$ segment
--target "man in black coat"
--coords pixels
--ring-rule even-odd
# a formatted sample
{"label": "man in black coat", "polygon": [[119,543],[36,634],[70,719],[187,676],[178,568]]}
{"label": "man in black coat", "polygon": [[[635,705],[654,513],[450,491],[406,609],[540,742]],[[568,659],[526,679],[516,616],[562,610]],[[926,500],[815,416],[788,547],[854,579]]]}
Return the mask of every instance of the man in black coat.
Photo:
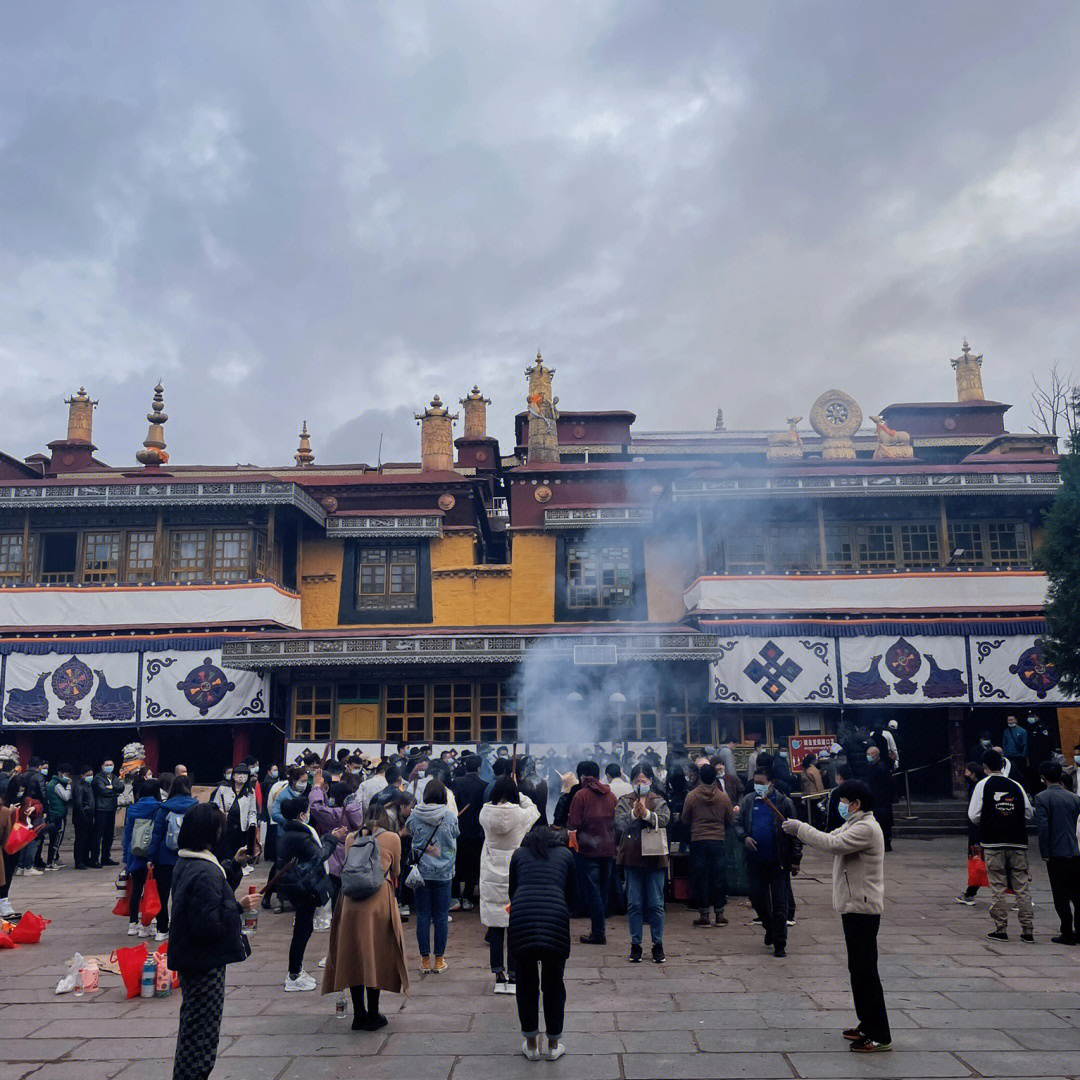
{"label": "man in black coat", "polygon": [[459,900],[451,905],[451,910],[472,910],[474,897],[479,886],[480,860],[484,836],[479,820],[479,813],[484,801],[486,785],[479,775],[482,759],[479,755],[472,755],[465,759],[465,775],[453,781],[451,787],[459,812],[459,832],[455,874],[455,886]]}
{"label": "man in black coat", "polygon": [[874,816],[880,825],[884,835],[886,852],[891,851],[891,837],[894,823],[893,808],[892,773],[878,746],[870,745],[866,752],[868,768],[866,780],[872,794],[872,808]]}
{"label": "man in black coat", "polygon": [[84,765],[74,780],[72,794],[72,815],[74,830],[74,869],[99,868],[100,864],[93,849],[93,844],[95,821],[95,799],[92,785],[94,773],[91,765]]}
{"label": "man in black coat", "polygon": [[118,798],[124,792],[124,782],[115,773],[114,762],[110,759],[105,759],[102,763],[102,769],[94,776],[93,789],[95,800],[95,825],[94,854],[102,866],[117,865],[116,861],[111,858]]}

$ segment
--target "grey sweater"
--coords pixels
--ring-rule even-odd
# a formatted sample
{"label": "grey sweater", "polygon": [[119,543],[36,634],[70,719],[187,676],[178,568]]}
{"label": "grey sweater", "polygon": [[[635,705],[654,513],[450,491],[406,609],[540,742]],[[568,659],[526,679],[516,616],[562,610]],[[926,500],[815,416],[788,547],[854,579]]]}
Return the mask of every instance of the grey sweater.
{"label": "grey sweater", "polygon": [[1077,837],[1077,820],[1080,815],[1080,797],[1057,784],[1053,784],[1036,796],[1034,800],[1034,809],[1041,857],[1045,859],[1051,857],[1076,857],[1080,855]]}

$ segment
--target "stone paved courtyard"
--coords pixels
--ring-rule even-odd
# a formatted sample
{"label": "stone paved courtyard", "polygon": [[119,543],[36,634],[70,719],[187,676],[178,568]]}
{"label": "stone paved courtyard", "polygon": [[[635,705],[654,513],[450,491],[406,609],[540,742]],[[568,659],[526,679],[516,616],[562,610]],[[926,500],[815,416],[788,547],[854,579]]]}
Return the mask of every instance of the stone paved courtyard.
{"label": "stone paved courtyard", "polygon": [[[356,1033],[334,1017],[334,997],[282,992],[290,917],[262,913],[251,960],[230,968],[216,1080],[277,1080],[360,1077],[370,1080],[502,1080],[539,1075],[586,1080],[679,1080],[686,1077],[759,1078],[1080,1077],[1080,953],[1048,944],[1055,926],[1044,873],[1036,870],[1036,946],[1022,945],[1015,930],[1009,944],[989,943],[985,894],[972,910],[952,903],[964,874],[962,837],[925,842],[901,841],[887,863],[888,893],[882,936],[882,968],[894,1037],[894,1051],[868,1058],[849,1053],[839,1031],[853,1021],[838,918],[829,909],[828,864],[810,852],[795,888],[799,911],[785,960],[771,958],[740,899],[728,905],[731,926],[706,930],[691,928],[692,915],[680,906],[669,912],[666,967],[627,965],[625,920],[610,925],[607,947],[576,946],[568,966],[567,1056],[557,1063],[528,1063],[521,1055],[513,998],[491,995],[483,936],[476,914],[458,914],[451,927],[447,974],[415,976],[409,999],[383,995],[390,1026],[378,1034]],[[0,953],[0,1080],[157,1080],[170,1077],[179,998],[126,1001],[118,976],[104,976],[102,992],[91,997],[55,996],[54,987],[74,950],[98,954],[127,943],[124,921],[110,914],[114,899],[112,873],[65,871],[16,880],[11,894],[18,910],[30,908],[54,920],[40,945]],[[308,950],[307,969],[314,971],[328,935],[316,933]],[[414,935],[406,940],[411,970],[418,964]]]}

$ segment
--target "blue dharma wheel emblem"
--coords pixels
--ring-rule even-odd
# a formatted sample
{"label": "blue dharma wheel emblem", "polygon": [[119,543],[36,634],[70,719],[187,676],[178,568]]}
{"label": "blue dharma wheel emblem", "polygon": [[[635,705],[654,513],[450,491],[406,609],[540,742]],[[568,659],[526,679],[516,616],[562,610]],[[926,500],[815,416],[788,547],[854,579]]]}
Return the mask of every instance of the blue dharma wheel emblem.
{"label": "blue dharma wheel emblem", "polygon": [[59,719],[75,721],[81,717],[81,711],[75,704],[89,693],[93,685],[94,674],[90,668],[74,655],[52,672],[51,685],[54,695],[65,703],[58,713]]}
{"label": "blue dharma wheel emblem", "polygon": [[229,680],[223,671],[213,663],[211,657],[205,657],[201,665],[191,671],[183,681],[177,683],[177,688],[182,691],[190,704],[199,710],[200,715],[205,716],[209,710],[221,702],[227,693],[235,689],[235,684]]}

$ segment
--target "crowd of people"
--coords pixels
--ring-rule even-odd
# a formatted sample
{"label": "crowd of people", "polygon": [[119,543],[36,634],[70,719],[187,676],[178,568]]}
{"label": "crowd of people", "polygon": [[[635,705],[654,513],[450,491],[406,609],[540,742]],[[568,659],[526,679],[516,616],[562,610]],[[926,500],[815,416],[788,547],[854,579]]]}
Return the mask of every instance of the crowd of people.
{"label": "crowd of people", "polygon": [[[387,1024],[379,996],[409,989],[405,926],[413,919],[420,976],[444,974],[452,965],[449,928],[455,913],[478,909],[489,951],[492,993],[516,995],[525,1057],[555,1059],[563,1055],[564,966],[571,950],[570,919],[587,918],[580,945],[605,945],[612,920],[626,915],[628,963],[644,963],[646,923],[652,963],[665,964],[664,922],[680,881],[687,883],[694,928],[723,928],[729,889],[746,894],[771,955],[784,958],[796,913],[793,883],[807,846],[834,856],[833,903],[842,916],[858,1025],[844,1033],[858,1052],[888,1049],[892,1041],[875,957],[892,813],[895,742],[861,731],[792,769],[786,755],[756,745],[740,770],[730,743],[693,758],[592,748],[576,762],[564,754],[518,755],[506,747],[441,752],[403,744],[379,761],[346,751],[326,759],[308,751],[284,769],[249,759],[227,770],[204,803],[196,799],[184,765],[156,776],[143,766],[122,780],[110,759],[77,771],[34,759],[24,771],[0,761],[0,841],[14,808],[40,805],[39,838],[16,856],[3,855],[0,914],[17,917],[8,893],[13,877],[57,868],[67,814],[73,814],[75,869],[117,865],[112,858],[117,805],[127,805],[119,851],[132,895],[128,934],[169,941],[169,958],[184,988],[174,1077],[207,1077],[214,1065],[227,965],[248,955],[242,915],[255,906],[294,917],[282,987],[285,992],[321,991],[351,998],[354,1030],[375,1031]],[[1040,770],[1045,789],[1033,801],[1008,773],[1009,759],[991,747],[970,771],[972,842],[984,853],[991,891],[992,938],[1007,940],[1006,888],[1016,893],[1023,942],[1033,941],[1026,821],[1035,816],[1062,929],[1054,943],[1080,944],[1080,797],[1069,791],[1061,764],[1048,760]],[[304,969],[307,948],[319,918],[329,921],[329,939],[320,979]],[[162,902],[153,928],[138,920],[139,902],[151,870]],[[260,861],[267,870],[262,891],[237,901],[235,889]],[[546,1035],[538,1027],[541,996]]]}

